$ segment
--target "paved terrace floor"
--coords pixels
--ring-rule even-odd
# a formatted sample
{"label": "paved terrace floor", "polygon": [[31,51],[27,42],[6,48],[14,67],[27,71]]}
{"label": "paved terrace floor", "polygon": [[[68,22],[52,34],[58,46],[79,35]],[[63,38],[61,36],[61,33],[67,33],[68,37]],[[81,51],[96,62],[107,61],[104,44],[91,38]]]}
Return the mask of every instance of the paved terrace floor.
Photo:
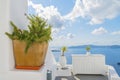
{"label": "paved terrace floor", "polygon": [[62,76],[57,76],[55,80],[108,80],[107,76],[99,75],[76,75],[74,76],[70,76],[66,77]]}

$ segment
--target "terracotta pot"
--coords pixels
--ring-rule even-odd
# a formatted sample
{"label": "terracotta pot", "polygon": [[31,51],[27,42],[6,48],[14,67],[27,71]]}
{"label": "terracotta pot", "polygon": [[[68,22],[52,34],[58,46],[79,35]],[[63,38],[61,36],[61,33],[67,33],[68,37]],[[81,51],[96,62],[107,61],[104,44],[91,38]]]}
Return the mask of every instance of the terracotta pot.
{"label": "terracotta pot", "polygon": [[41,43],[33,43],[28,50],[26,54],[25,51],[26,43],[23,41],[17,40],[13,40],[13,47],[15,62],[15,67],[18,69],[27,69],[36,70],[40,69],[40,68],[44,63],[45,58],[46,56],[48,45],[49,44],[45,42]]}

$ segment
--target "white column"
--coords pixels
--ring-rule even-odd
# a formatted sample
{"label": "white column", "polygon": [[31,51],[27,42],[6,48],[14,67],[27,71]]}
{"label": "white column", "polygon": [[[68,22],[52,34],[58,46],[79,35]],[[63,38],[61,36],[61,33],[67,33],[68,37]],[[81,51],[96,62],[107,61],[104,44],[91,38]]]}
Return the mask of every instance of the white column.
{"label": "white column", "polygon": [[13,53],[12,44],[12,40],[9,39],[5,34],[5,32],[13,32],[10,30],[12,30],[9,24],[9,21],[12,20],[15,24],[21,28],[25,27],[23,28],[25,28],[27,24],[27,20],[25,16],[24,17],[24,13],[27,13],[27,0],[0,0],[0,72],[5,72],[13,68],[14,66],[14,60]]}

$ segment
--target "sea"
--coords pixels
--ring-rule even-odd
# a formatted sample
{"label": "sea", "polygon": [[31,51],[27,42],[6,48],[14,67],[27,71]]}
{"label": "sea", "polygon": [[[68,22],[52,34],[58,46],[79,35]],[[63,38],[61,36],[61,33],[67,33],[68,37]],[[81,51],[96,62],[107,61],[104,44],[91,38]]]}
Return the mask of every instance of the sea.
{"label": "sea", "polygon": [[[120,46],[116,45],[110,46],[93,46],[92,44],[90,52],[92,53],[90,54],[101,54],[105,55],[106,60],[106,64],[108,65],[112,65],[116,70],[120,77]],[[65,55],[67,59],[67,64],[71,64],[72,63],[72,59],[71,55],[74,54],[86,54],[86,48],[85,50],[86,45],[82,45],[84,46],[74,46],[68,47],[66,53],[65,51]],[[53,47],[51,48],[53,55],[54,53],[54,56],[57,62],[59,61],[59,57],[61,54],[61,50],[60,52],[61,47]]]}

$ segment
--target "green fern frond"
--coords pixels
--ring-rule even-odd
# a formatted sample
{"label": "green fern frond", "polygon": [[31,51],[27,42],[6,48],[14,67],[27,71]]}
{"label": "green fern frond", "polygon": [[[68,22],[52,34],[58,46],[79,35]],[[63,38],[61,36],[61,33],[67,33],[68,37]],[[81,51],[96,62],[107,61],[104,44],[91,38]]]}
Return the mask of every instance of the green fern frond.
{"label": "green fern frond", "polygon": [[13,28],[13,30],[12,34],[6,32],[5,34],[11,39],[14,40],[21,40],[26,42],[26,45],[25,52],[26,54],[28,50],[31,45],[35,42],[41,43],[44,42],[50,42],[48,41],[52,40],[51,33],[51,25],[47,23],[47,21],[46,20],[42,18],[37,15],[30,15],[28,16],[27,14],[26,16],[29,21],[28,30],[22,30],[17,27],[11,20],[10,23]]}

